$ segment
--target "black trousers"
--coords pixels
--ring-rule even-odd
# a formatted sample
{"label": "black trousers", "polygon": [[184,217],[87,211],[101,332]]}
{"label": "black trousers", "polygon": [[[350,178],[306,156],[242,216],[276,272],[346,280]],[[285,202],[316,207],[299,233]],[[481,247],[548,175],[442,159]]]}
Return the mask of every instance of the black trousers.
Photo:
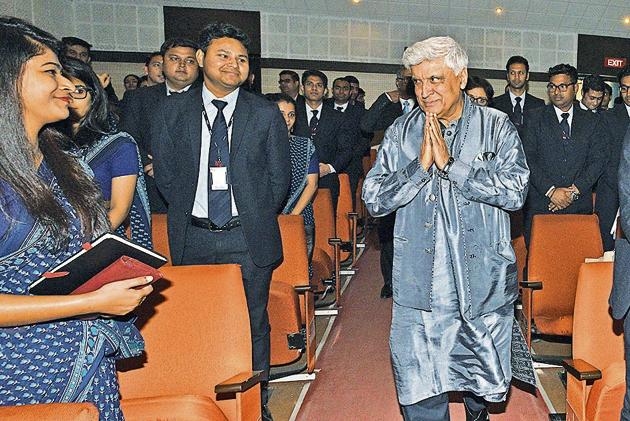
{"label": "black trousers", "polygon": [[389,285],[391,288],[392,282],[393,259],[394,249],[393,239],[396,213],[394,212],[378,219],[378,233],[380,248],[380,262],[381,270],[384,282],[384,285]]}
{"label": "black trousers", "polygon": [[164,198],[157,188],[154,178],[145,174],[145,180],[147,192],[148,197],[150,206],[151,213],[167,213],[167,206],[166,202]]}
{"label": "black trousers", "polygon": [[[448,406],[449,402],[448,393],[443,393],[423,400],[411,405],[402,406],[402,410],[405,421],[450,421],[449,407]],[[486,407],[485,401],[481,398],[469,393],[464,393],[464,405],[470,410],[476,412],[480,411]]]}
{"label": "black trousers", "polygon": [[[267,385],[270,365],[270,327],[267,309],[271,276],[274,265],[261,267],[255,265],[250,255],[241,226],[229,231],[217,232],[212,232],[206,229],[190,225],[188,229],[183,256],[182,264],[186,265],[201,264],[239,264],[241,268],[250,321],[252,344],[252,360],[253,370],[263,370],[262,397],[263,406],[268,402]],[[234,332],[235,336],[242,332]]]}

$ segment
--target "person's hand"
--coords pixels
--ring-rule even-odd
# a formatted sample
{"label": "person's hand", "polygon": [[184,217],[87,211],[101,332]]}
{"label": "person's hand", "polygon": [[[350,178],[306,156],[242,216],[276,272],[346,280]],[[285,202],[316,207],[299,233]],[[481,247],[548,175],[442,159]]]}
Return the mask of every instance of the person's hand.
{"label": "person's hand", "polygon": [[423,140],[419,157],[420,163],[426,172],[433,165],[434,161],[433,154],[431,137],[429,133],[429,122],[427,117],[423,130]]}
{"label": "person's hand", "polygon": [[320,178],[325,176],[331,173],[331,171],[329,165],[325,163],[319,163],[319,176]]}
{"label": "person's hand", "polygon": [[548,208],[550,210],[553,212],[567,208],[572,202],[572,197],[571,192],[573,191],[569,188],[563,188],[559,187],[555,188],[550,198],[551,201]]}
{"label": "person's hand", "polygon": [[391,91],[387,92],[387,94],[393,103],[398,103],[400,99],[400,95],[397,89],[393,91]]}
{"label": "person's hand", "polygon": [[130,312],[143,302],[146,296],[154,290],[150,283],[153,279],[150,277],[141,277],[109,283],[91,293],[95,301],[94,312],[106,315],[113,315],[117,316],[124,315]]}
{"label": "person's hand", "polygon": [[98,74],[99,81],[100,81],[103,88],[105,88],[110,84],[111,80],[111,78],[109,74],[107,73],[100,73],[102,74]]}
{"label": "person's hand", "polygon": [[151,177],[154,177],[153,165],[154,164],[150,163],[144,166],[144,173]]}
{"label": "person's hand", "polygon": [[425,127],[428,125],[427,132],[431,141],[433,155],[433,159],[438,169],[442,170],[447,163],[450,155],[447,145],[441,133],[439,122],[435,113],[427,113]]}

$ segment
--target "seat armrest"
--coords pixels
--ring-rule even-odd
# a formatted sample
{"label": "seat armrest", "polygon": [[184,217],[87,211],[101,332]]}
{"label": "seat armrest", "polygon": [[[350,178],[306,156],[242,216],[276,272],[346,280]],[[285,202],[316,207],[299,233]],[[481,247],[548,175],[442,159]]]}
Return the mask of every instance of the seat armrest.
{"label": "seat armrest", "polygon": [[543,285],[542,281],[522,281],[524,282],[519,282],[519,286],[522,288],[526,288],[534,290],[539,290],[543,289]]}
{"label": "seat armrest", "polygon": [[318,288],[314,285],[300,285],[298,286],[294,286],[294,290],[299,294],[304,294],[308,292],[315,292],[317,289]]}
{"label": "seat armrest", "polygon": [[340,238],[329,238],[328,243],[331,245],[340,245],[342,242]]}
{"label": "seat armrest", "polygon": [[562,365],[567,371],[567,372],[578,380],[583,381],[589,381],[601,379],[602,375],[601,371],[587,362],[581,359],[567,359],[562,361]]}
{"label": "seat armrest", "polygon": [[358,217],[358,213],[356,212],[348,212],[347,215],[349,217],[354,218]]}
{"label": "seat armrest", "polygon": [[260,382],[261,380],[262,371],[253,371],[249,372],[240,373],[220,383],[215,386],[215,393],[219,394],[240,393],[249,389]]}

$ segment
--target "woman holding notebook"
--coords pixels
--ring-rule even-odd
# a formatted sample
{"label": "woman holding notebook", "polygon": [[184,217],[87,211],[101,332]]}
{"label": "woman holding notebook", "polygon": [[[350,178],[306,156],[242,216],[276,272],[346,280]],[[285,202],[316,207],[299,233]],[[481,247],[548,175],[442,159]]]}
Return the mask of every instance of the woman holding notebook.
{"label": "woman holding notebook", "polygon": [[66,296],[29,296],[27,287],[44,272],[79,251],[84,243],[109,230],[110,226],[98,186],[91,179],[80,162],[59,149],[64,137],[47,125],[67,118],[75,86],[61,75],[61,68],[56,53],[58,43],[51,35],[19,19],[0,17],[0,126],[0,405],[17,405],[50,402],[87,401],[96,403],[102,420],[122,420],[114,360],[139,354],[143,348],[142,339],[133,324],[102,316],[86,321],[85,315],[123,316],[131,311],[151,292],[150,279],[144,277],[111,283],[92,293]]}

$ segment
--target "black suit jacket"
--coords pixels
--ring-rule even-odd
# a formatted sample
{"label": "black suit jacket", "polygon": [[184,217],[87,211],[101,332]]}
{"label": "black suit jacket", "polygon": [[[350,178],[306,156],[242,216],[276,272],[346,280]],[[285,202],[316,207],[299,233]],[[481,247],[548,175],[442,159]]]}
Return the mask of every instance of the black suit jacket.
{"label": "black suit jacket", "polygon": [[607,164],[602,175],[597,183],[596,194],[595,211],[599,218],[601,232],[605,250],[612,250],[614,246],[613,238],[610,232],[616,216],[619,205],[618,182],[618,171],[624,137],[630,124],[630,118],[628,115],[624,104],[617,104],[612,110],[600,112],[598,114],[602,120],[603,130],[606,130],[608,143],[602,143],[602,147],[607,146],[608,156]]}
{"label": "black suit jacket", "polygon": [[[523,137],[523,129],[529,114],[532,110],[545,106],[545,101],[527,93],[525,95],[525,102],[523,108],[523,125],[514,124],[521,137]],[[507,92],[494,98],[491,106],[507,114],[511,121],[514,123],[513,118],[513,109],[509,93]]]}
{"label": "black suit jacket", "polygon": [[[625,120],[628,128],[623,141],[620,155],[619,174],[619,185],[620,221],[621,227],[626,235],[626,238],[617,238],[615,246],[614,281],[609,301],[611,305],[613,317],[617,319],[621,319],[627,316],[628,309],[630,308],[630,243],[627,237],[630,230],[630,124],[629,126],[626,112]],[[622,110],[625,114],[625,105]],[[620,112],[619,117],[623,118]],[[630,322],[626,319],[626,323]]]}
{"label": "black suit jacket", "polygon": [[528,217],[540,213],[551,213],[548,209],[549,199],[544,195],[552,187],[567,187],[574,183],[581,193],[579,199],[565,209],[557,212],[571,214],[580,213],[585,214],[592,213],[592,193],[596,182],[602,173],[607,160],[607,148],[602,146],[604,131],[601,120],[596,114],[573,107],[573,118],[571,128],[571,139],[563,140],[562,132],[553,105],[549,105],[532,110],[525,123],[523,145],[530,171],[530,185],[526,205]]}
{"label": "black suit jacket", "polygon": [[387,129],[395,120],[403,114],[401,102],[392,102],[384,92],[377,99],[365,113],[362,117],[360,127],[362,131],[369,133]]}
{"label": "black suit jacket", "polygon": [[[353,152],[353,146],[352,129],[349,122],[344,119],[344,114],[328,106],[323,105],[315,137],[312,139],[320,162],[330,164],[334,167],[337,173],[342,172],[350,162]],[[296,121],[293,130],[294,135],[311,138],[306,112],[306,108],[304,103],[296,106]]]}
{"label": "black suit jacket", "polygon": [[[240,88],[233,118],[232,135],[230,145],[230,157],[229,176],[245,239],[254,263],[261,267],[270,265],[282,258],[282,250],[277,215],[286,197],[289,185],[290,171],[289,141],[285,122],[276,105]],[[155,178],[160,191],[168,201],[168,230],[171,255],[174,264],[180,264],[184,253],[184,246],[196,192],[199,170],[200,155],[209,151],[201,151],[202,117],[202,87],[190,88],[187,93],[169,97],[158,105],[151,128]]]}
{"label": "black suit jacket", "polygon": [[[362,174],[362,156],[369,150],[370,144],[371,134],[363,132],[360,128],[360,123],[363,116],[366,112],[365,108],[359,105],[348,104],[344,112],[342,112],[343,117],[348,125],[352,135],[352,157],[347,169],[347,173]],[[325,105],[335,109],[335,105],[334,100],[325,101]]]}

